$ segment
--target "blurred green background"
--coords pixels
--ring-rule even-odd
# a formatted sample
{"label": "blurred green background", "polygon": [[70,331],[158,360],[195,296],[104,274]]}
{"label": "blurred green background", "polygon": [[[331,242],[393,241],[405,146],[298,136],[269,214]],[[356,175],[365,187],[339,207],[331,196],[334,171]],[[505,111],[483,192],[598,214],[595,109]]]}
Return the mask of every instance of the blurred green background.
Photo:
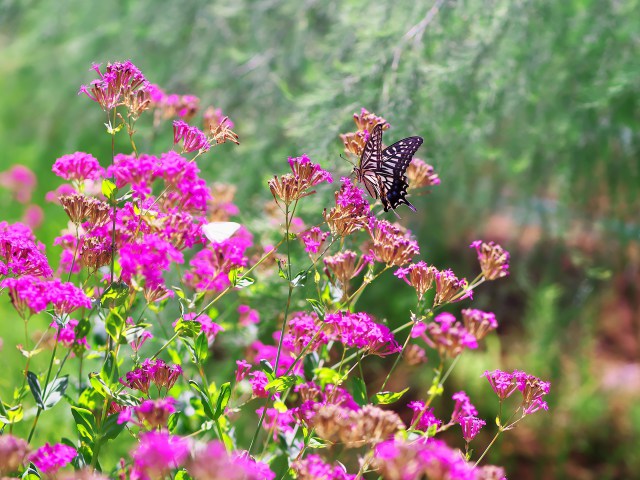
{"label": "blurred green background", "polygon": [[[76,97],[79,85],[94,78],[90,63],[131,59],[150,80],[170,92],[198,95],[203,104],[219,107],[235,121],[241,147],[218,149],[200,164],[206,178],[238,184],[237,202],[246,217],[261,214],[261,204],[270,198],[265,179],[286,171],[285,157],[306,153],[338,175],[349,173],[349,165],[338,157],[342,149],[337,133],[353,130],[352,114],[364,107],[386,118],[392,125],[387,141],[418,134],[426,139],[418,155],[435,166],[443,182],[428,196],[412,199],[419,212],[400,211],[403,219],[417,233],[425,260],[471,278],[477,273],[474,253],[466,246],[476,238],[499,241],[512,253],[511,277],[480,288],[473,306],[494,311],[500,323],[499,338],[489,341],[484,351],[466,357],[454,376],[451,392],[465,388],[482,411],[489,412],[494,401],[478,374],[486,368],[522,369],[552,382],[549,414],[538,413],[505,436],[488,460],[506,466],[510,478],[610,479],[636,478],[640,469],[640,199],[640,2],[619,0],[345,1],[250,0],[177,2],[167,1],[0,0],[0,171],[20,162],[35,171],[39,181],[33,200],[43,205],[46,220],[36,233],[52,252],[52,241],[66,221],[62,210],[42,200],[45,193],[60,185],[50,168],[56,157],[79,150],[90,152],[106,165],[110,152],[100,109],[84,96]],[[413,293],[387,278],[388,296],[371,291],[360,303],[379,316],[405,315],[414,302]],[[14,326],[3,319],[0,326],[6,359],[21,363],[12,341]],[[23,211],[2,194],[3,219],[16,221]],[[166,126],[166,145],[155,143],[156,152],[171,148],[171,129]],[[2,317],[13,318],[3,296]]]}

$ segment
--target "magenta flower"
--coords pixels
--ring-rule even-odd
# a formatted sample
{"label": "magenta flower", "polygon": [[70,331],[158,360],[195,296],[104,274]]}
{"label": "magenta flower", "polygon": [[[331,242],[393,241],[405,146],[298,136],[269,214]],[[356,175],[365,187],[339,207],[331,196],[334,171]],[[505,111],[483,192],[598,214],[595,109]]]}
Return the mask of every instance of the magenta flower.
{"label": "magenta flower", "polygon": [[198,213],[203,214],[207,211],[207,204],[212,198],[211,192],[205,180],[199,177],[200,170],[195,162],[186,159],[175,152],[171,151],[161,155],[158,169],[156,174],[164,179],[166,185],[170,188],[163,198],[163,203],[166,209],[173,208],[178,210]]}
{"label": "magenta flower", "polygon": [[245,252],[252,244],[250,239],[237,235],[222,242],[209,244],[192,258],[190,263],[191,269],[186,272],[184,276],[186,283],[199,291],[222,291],[230,284],[229,277],[229,272],[235,268],[246,266],[248,261]]}
{"label": "magenta flower", "polygon": [[97,159],[90,154],[82,152],[75,152],[75,153],[62,156],[55,161],[52,170],[56,175],[66,180],[71,180],[79,182],[87,180],[98,180],[104,176],[105,171],[100,165]]}
{"label": "magenta flower", "polygon": [[[277,375],[284,375],[287,370],[292,366],[295,359],[295,346],[293,343],[293,338],[286,333],[282,343],[282,348],[277,370]],[[250,345],[254,352],[253,356],[254,364],[264,360],[270,363],[274,368],[276,367],[277,351],[277,347],[273,345],[267,345],[259,341],[255,341]],[[298,362],[290,373],[299,374],[302,372],[302,362]],[[280,337],[280,331],[273,334],[274,343],[278,345]]]}
{"label": "magenta flower", "polygon": [[133,155],[118,154],[114,157],[113,164],[107,170],[107,175],[114,177],[117,188],[122,188],[127,185],[131,185],[132,190],[137,196],[137,198],[145,198],[152,194],[152,184],[159,174],[160,162],[158,158],[152,155],[144,154],[137,156]]}
{"label": "magenta flower", "polygon": [[6,475],[17,471],[23,466],[28,457],[29,447],[28,443],[24,440],[7,433],[0,436],[0,475],[6,476]]}
{"label": "magenta flower", "polygon": [[136,243],[128,243],[122,246],[120,252],[120,262],[122,270],[122,280],[129,284],[138,283],[142,282],[147,289],[154,289],[160,287],[164,287],[164,281],[162,277],[162,273],[169,270],[172,262],[179,263],[183,263],[184,259],[182,254],[166,241],[161,239],[156,235],[146,235]]}
{"label": "magenta flower", "polygon": [[149,83],[139,69],[130,61],[120,62],[108,63],[103,74],[100,69],[100,64],[93,64],[92,69],[98,73],[99,78],[91,82],[89,86],[81,85],[78,94],[84,93],[92,100],[98,103],[104,111],[108,111],[122,104],[128,103],[131,99],[136,97],[139,92],[145,93]]}
{"label": "magenta flower", "polygon": [[476,240],[469,246],[476,249],[482,272],[486,280],[493,280],[507,276],[509,273],[509,262],[510,256],[508,252],[504,250],[501,246],[493,242],[484,242],[480,240]]}
{"label": "magenta flower", "polygon": [[36,241],[35,237],[31,231],[26,225],[19,223],[10,224],[0,220],[0,275],[33,275],[47,277],[51,277],[53,273],[44,254],[45,246],[41,243]]}
{"label": "magenta flower", "polygon": [[75,457],[77,453],[75,449],[69,446],[60,443],[52,445],[48,443],[38,449],[29,456],[29,460],[43,473],[47,475],[52,475],[60,469],[70,463]]}
{"label": "magenta flower", "polygon": [[511,373],[505,372],[497,369],[493,371],[485,371],[483,375],[486,377],[497,396],[501,401],[507,398],[516,391],[517,387],[514,377]]}
{"label": "magenta flower", "polygon": [[0,287],[8,289],[12,304],[22,318],[26,318],[32,314],[39,313],[47,308],[49,301],[47,294],[47,282],[37,277],[29,275],[16,278],[6,278],[0,283]]}
{"label": "magenta flower", "polygon": [[475,309],[463,309],[461,312],[465,328],[479,340],[483,338],[491,331],[496,329],[498,325],[495,314]]}
{"label": "magenta flower", "polygon": [[243,452],[234,452],[228,453],[224,445],[221,441],[213,440],[207,444],[206,448],[196,453],[192,461],[188,464],[187,469],[192,478],[200,480],[213,480],[217,479],[234,480],[273,480],[276,476],[269,468],[267,464],[262,462],[253,460],[249,455]]}
{"label": "magenta flower", "polygon": [[158,389],[165,388],[170,390],[182,374],[182,368],[178,365],[168,365],[163,360],[157,359],[156,360],[146,359],[140,366],[129,372],[125,375],[125,379],[120,378],[120,383],[132,389],[139,390],[148,396],[151,383],[154,383]]}
{"label": "magenta flower", "polygon": [[172,436],[165,432],[152,431],[141,434],[137,448],[130,453],[133,460],[133,469],[143,478],[160,478],[166,475],[172,470],[182,465],[189,453],[189,447],[186,440],[177,436]]}
{"label": "magenta flower", "polygon": [[456,321],[455,317],[449,313],[445,312],[436,316],[433,321],[426,325],[426,334],[422,336],[426,343],[433,348],[437,349],[440,355],[445,355],[451,358],[458,356],[465,348],[476,349],[478,346],[476,338],[468,332],[460,322]]}
{"label": "magenta flower", "polygon": [[259,324],[260,320],[259,314],[257,310],[252,309],[247,305],[239,305],[237,310],[239,314],[239,325],[246,327],[253,324]]}
{"label": "magenta flower", "polygon": [[175,406],[175,399],[171,397],[167,397],[153,400],[145,400],[139,405],[129,408],[125,408],[119,415],[117,423],[119,424],[131,422],[132,418],[132,414],[135,414],[139,421],[137,424],[142,427],[148,429],[156,429],[162,427],[166,427],[169,416],[176,411]]}
{"label": "magenta flower", "polygon": [[235,379],[237,383],[243,380],[252,368],[251,364],[244,360],[236,360],[236,366],[237,364]]}
{"label": "magenta flower", "polygon": [[51,327],[60,329],[57,335],[58,342],[68,348],[77,347],[88,349],[89,348],[86,337],[80,338],[76,337],[75,328],[79,323],[77,319],[72,319],[67,322],[65,326],[60,328],[55,321],[50,324]]}
{"label": "magenta flower", "polygon": [[470,401],[469,397],[467,395],[463,390],[454,394],[452,398],[455,402],[455,403],[451,419],[452,422],[458,422],[461,417],[469,417],[476,416],[478,412],[474,405]]}
{"label": "magenta flower", "polygon": [[323,232],[320,228],[316,226],[300,234],[300,238],[303,242],[305,246],[305,251],[309,253],[316,254],[319,252],[320,248],[325,241],[329,237],[329,232]]}
{"label": "magenta flower", "polygon": [[474,439],[484,425],[487,423],[483,420],[474,416],[467,416],[459,418],[459,423],[461,427],[463,437],[467,443]]}
{"label": "magenta flower", "polygon": [[320,183],[325,182],[332,183],[333,181],[331,174],[327,171],[322,169],[319,164],[312,163],[309,157],[305,155],[298,157],[289,157],[288,162],[294,175],[302,184],[301,189],[303,190],[314,186]]}
{"label": "magenta flower", "polygon": [[75,311],[80,308],[91,308],[91,301],[81,288],[76,287],[72,282],[61,282],[58,278],[48,282],[47,289],[47,295],[54,309],[54,312],[59,316],[67,315]]}
{"label": "magenta flower", "polygon": [[209,150],[211,146],[207,139],[206,135],[196,127],[190,126],[185,122],[181,120],[173,120],[174,140],[174,145],[183,141],[182,153],[187,153],[195,151],[205,151]]}
{"label": "magenta flower", "polygon": [[411,401],[406,406],[414,412],[410,425],[416,429],[425,432],[433,425],[439,427],[442,425],[442,421],[435,417],[432,407],[426,408],[425,403],[421,401]]}
{"label": "magenta flower", "polygon": [[323,325],[315,313],[299,312],[295,312],[290,319],[288,325],[287,343],[293,345],[293,349],[298,355],[305,347],[307,352],[311,352],[316,351],[319,347],[328,343],[328,338],[326,333],[322,332]]}
{"label": "magenta flower", "polygon": [[0,172],[0,185],[10,191],[18,203],[26,204],[30,202],[32,195],[32,193],[36,185],[36,176],[30,169],[23,165],[15,165],[5,172]]}
{"label": "magenta flower", "polygon": [[522,393],[523,400],[522,401],[523,414],[528,414],[533,413],[541,409],[548,410],[548,406],[545,401],[542,400],[542,397],[548,394],[550,390],[550,382],[543,381],[537,377],[515,370],[513,374],[517,387]]}
{"label": "magenta flower", "polygon": [[250,374],[250,381],[252,388],[254,397],[263,398],[267,398],[269,395],[265,388],[269,382],[265,373],[261,371],[255,371]]}
{"label": "magenta flower", "polygon": [[[280,411],[275,408],[268,408],[266,411],[265,417],[263,421],[263,428],[268,432],[272,432],[273,440],[277,441],[278,435],[282,435],[293,432],[293,427],[295,423],[292,410]],[[256,410],[256,414],[261,417],[265,407],[261,407]]]}
{"label": "magenta flower", "polygon": [[298,473],[299,478],[312,479],[341,480],[352,480],[356,478],[356,475],[352,475],[347,473],[342,465],[335,465],[335,466],[325,463],[319,455],[314,454],[293,463],[292,468]]}
{"label": "magenta flower", "polygon": [[365,350],[370,354],[381,356],[389,355],[397,352],[401,350],[400,346],[396,341],[391,331],[384,325],[375,323],[368,314],[364,313],[337,312],[326,316],[325,323],[329,328],[327,335],[330,339],[341,342],[346,346]]}

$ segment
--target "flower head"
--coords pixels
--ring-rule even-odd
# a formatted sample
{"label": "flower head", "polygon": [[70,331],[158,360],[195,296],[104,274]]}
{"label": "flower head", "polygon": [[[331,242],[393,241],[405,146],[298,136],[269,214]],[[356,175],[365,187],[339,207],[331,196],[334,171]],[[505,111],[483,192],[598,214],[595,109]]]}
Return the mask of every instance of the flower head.
{"label": "flower head", "polygon": [[0,436],[0,475],[7,475],[11,473],[17,472],[19,468],[23,466],[27,458],[29,451],[29,444],[24,440],[7,433]]}
{"label": "flower head", "polygon": [[501,401],[507,398],[516,391],[517,387],[513,374],[496,369],[493,371],[485,371],[483,375],[486,377],[495,393]]}
{"label": "flower head", "polygon": [[333,180],[329,172],[322,169],[319,164],[314,164],[305,154],[301,157],[291,157],[287,160],[292,170],[292,174],[286,174],[279,177],[275,176],[269,183],[270,190],[276,202],[282,201],[286,206],[297,200],[304,197],[315,193],[315,191],[309,191],[310,188],[324,181],[331,183]]}
{"label": "flower head", "polygon": [[357,262],[356,260],[357,256],[355,252],[348,250],[344,250],[332,256],[328,256],[324,258],[325,272],[329,278],[332,284],[339,284],[343,291],[343,295],[347,295],[349,288],[350,280],[354,278],[361,272],[364,267],[372,262],[371,257],[363,255]]}
{"label": "flower head", "polygon": [[149,430],[156,429],[160,427],[166,427],[170,415],[176,411],[175,406],[175,399],[171,397],[167,397],[154,400],[144,400],[141,404],[131,408],[129,411],[123,410],[119,416],[118,423],[125,423],[130,421],[131,412],[135,414],[139,421],[139,424]]}
{"label": "flower head", "polygon": [[423,261],[421,261],[403,268],[399,268],[394,274],[395,276],[404,280],[408,284],[412,286],[416,291],[419,300],[421,300],[426,292],[432,288],[438,270],[434,266],[429,266]]}
{"label": "flower head", "polygon": [[36,241],[35,237],[29,228],[25,225],[20,223],[10,224],[0,220],[0,275],[34,275],[46,277],[51,277],[53,272],[49,265],[44,252],[45,246],[41,243]]}
{"label": "flower head", "polygon": [[409,189],[414,189],[429,186],[440,185],[440,180],[433,167],[432,166],[417,158],[413,158],[408,167],[406,173],[409,183]]}
{"label": "flower head", "polygon": [[52,475],[60,469],[70,463],[75,457],[77,453],[74,448],[64,444],[57,444],[51,445],[48,443],[38,449],[29,456],[29,460],[34,463],[39,470],[45,474]]}
{"label": "flower head", "polygon": [[211,146],[207,139],[206,135],[196,127],[190,126],[182,120],[173,120],[174,141],[174,145],[183,142],[182,153],[186,153],[196,151],[205,151],[209,150]]}
{"label": "flower head", "polygon": [[463,390],[454,394],[452,398],[455,402],[455,404],[451,418],[451,422],[459,422],[460,417],[468,417],[477,415],[478,413],[477,409],[473,405],[467,395]]}
{"label": "flower head", "polygon": [[379,220],[371,218],[369,224],[369,233],[373,241],[372,250],[375,260],[384,263],[388,266],[401,266],[410,262],[413,257],[419,253],[419,248],[417,242],[411,239],[397,227],[385,220]]}
{"label": "flower head", "polygon": [[358,187],[354,185],[350,178],[346,177],[341,178],[342,185],[335,195],[336,202],[336,206],[329,211],[324,211],[323,216],[333,234],[342,237],[346,236],[367,226],[369,221],[370,211],[370,206],[364,197],[364,192]]}
{"label": "flower head", "polygon": [[473,292],[472,290],[468,289],[468,282],[464,279],[458,279],[451,269],[435,272],[436,290],[433,307],[447,303],[460,301],[471,297]]}
{"label": "flower head", "polygon": [[329,235],[329,232],[323,232],[320,228],[316,226],[300,234],[300,238],[303,242],[305,246],[305,251],[311,254],[318,254],[321,247]]}
{"label": "flower head", "polygon": [[221,479],[230,480],[272,480],[276,477],[267,464],[262,462],[253,460],[250,456],[243,452],[228,452],[222,442],[214,440],[207,444],[205,448],[195,454],[194,458],[187,463],[187,469],[192,478],[199,480],[217,480]]}
{"label": "flower head", "polygon": [[151,431],[141,434],[137,448],[130,453],[133,460],[133,468],[137,474],[144,478],[161,478],[167,474],[172,470],[182,465],[189,453],[189,447],[186,441],[182,438],[170,435],[166,432]]}
{"label": "flower head", "polygon": [[426,433],[432,425],[439,427],[442,425],[442,421],[435,417],[432,407],[426,407],[425,403],[421,401],[411,401],[406,406],[414,412],[411,422],[411,426]]}
{"label": "flower head", "polygon": [[319,455],[314,454],[294,462],[292,467],[296,474],[298,479],[303,480],[316,480],[320,479],[331,480],[352,480],[356,478],[356,475],[352,475],[347,473],[343,466],[339,465],[333,465],[325,463]]}
{"label": "flower head", "polygon": [[61,196],[59,199],[60,203],[74,225],[80,225],[86,218],[92,225],[101,226],[105,224],[110,220],[112,210],[107,203],[99,201],[98,199],[91,197],[87,197],[81,194],[76,194]]}
{"label": "flower head", "polygon": [[484,425],[487,423],[483,420],[474,416],[466,416],[459,418],[458,422],[461,426],[462,432],[463,437],[467,443],[474,439]]}
{"label": "flower head", "polygon": [[426,325],[426,333],[425,340],[432,347],[437,349],[440,355],[445,355],[451,358],[457,357],[465,348],[474,349],[478,347],[476,338],[467,331],[461,323],[457,321],[453,315],[445,312],[436,316],[433,321]]}
{"label": "flower head", "polygon": [[486,312],[475,309],[463,309],[461,312],[465,328],[479,340],[483,338],[491,331],[496,329],[498,325],[494,314],[490,312]]}
{"label": "flower head", "polygon": [[385,356],[398,352],[401,348],[395,339],[392,332],[384,325],[375,323],[369,315],[363,312],[355,313],[341,311],[336,313],[326,315],[325,320],[327,327],[327,335],[330,339],[341,342],[346,346],[364,350],[370,354],[381,356]]}
{"label": "flower head", "polygon": [[499,245],[493,242],[484,242],[478,239],[469,246],[476,249],[482,272],[486,280],[495,280],[509,275],[509,253]]}
{"label": "flower head", "polygon": [[10,169],[4,172],[0,172],[0,186],[6,188],[11,191],[14,197],[19,203],[26,204],[30,202],[33,190],[36,185],[36,176],[29,168],[23,165],[13,165]]}

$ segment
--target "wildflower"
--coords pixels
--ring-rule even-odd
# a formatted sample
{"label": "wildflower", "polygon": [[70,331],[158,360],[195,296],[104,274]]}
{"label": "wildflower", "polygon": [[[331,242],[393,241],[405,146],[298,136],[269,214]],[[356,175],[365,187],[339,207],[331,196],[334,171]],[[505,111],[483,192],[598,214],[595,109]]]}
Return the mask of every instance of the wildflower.
{"label": "wildflower", "polygon": [[279,178],[276,176],[268,182],[272,194],[277,204],[279,198],[286,206],[304,197],[314,194],[316,191],[309,191],[310,188],[325,181],[331,184],[333,180],[329,172],[322,169],[319,164],[312,163],[308,156],[304,155],[301,157],[290,157],[288,161],[293,173],[283,175]]}
{"label": "wildflower", "polygon": [[305,246],[305,251],[311,254],[317,254],[325,241],[329,235],[329,232],[323,232],[320,228],[316,226],[300,234],[300,238],[303,242]]}
{"label": "wildflower", "polygon": [[[126,336],[128,342],[134,353],[138,353],[145,342],[149,339],[153,338],[153,334],[142,326],[133,325],[127,329]],[[133,320],[130,316],[127,320],[127,323],[133,322]]]}
{"label": "wildflower", "polygon": [[516,391],[517,387],[513,374],[499,370],[487,371],[483,372],[483,376],[487,378],[491,387],[501,401],[511,396],[512,393]]}
{"label": "wildflower", "polygon": [[478,413],[477,409],[474,407],[466,393],[463,390],[454,394],[452,398],[455,402],[455,403],[451,419],[452,422],[458,422],[461,417],[469,417],[477,415]]}
{"label": "wildflower", "polygon": [[132,389],[139,390],[148,396],[151,383],[154,383],[158,389],[165,388],[167,391],[171,389],[182,373],[182,368],[178,365],[169,365],[159,359],[154,360],[146,359],[140,366],[129,372],[125,376],[125,380],[120,378],[120,383]]}
{"label": "wildflower", "polygon": [[320,455],[310,455],[303,459],[297,460],[291,466],[296,473],[298,480],[352,480],[356,478],[356,475],[348,474],[342,465],[331,465],[324,462]]}
{"label": "wildflower", "polygon": [[384,263],[388,266],[401,266],[410,262],[413,257],[419,253],[419,248],[417,242],[408,238],[400,229],[392,225],[387,220],[378,220],[371,218],[368,226],[373,242],[372,250],[375,260]]}
{"label": "wildflower", "polygon": [[537,377],[516,370],[512,374],[517,387],[522,393],[522,405],[523,415],[531,414],[541,409],[548,410],[548,406],[546,402],[542,400],[543,396],[549,393],[550,389],[550,382],[543,381]]}
{"label": "wildflower", "polygon": [[160,160],[153,155],[143,154],[137,156],[133,154],[129,155],[119,153],[115,155],[112,165],[108,167],[107,174],[113,178],[116,185],[119,189],[129,185],[137,198],[144,198],[150,195],[152,191],[152,184],[159,174],[158,169],[160,165]]}
{"label": "wildflower", "polygon": [[330,384],[325,385],[324,392],[319,386],[313,382],[307,382],[307,383],[296,385],[293,390],[300,396],[301,405],[294,410],[294,415],[309,428],[313,424],[313,420],[319,408],[324,405],[330,405],[353,411],[361,410],[359,406],[348,391],[340,387]]}
{"label": "wildflower", "polygon": [[451,269],[435,272],[436,290],[433,306],[436,306],[451,302],[456,302],[471,297],[473,292],[472,290],[467,289],[469,283],[464,279],[458,279]]}
{"label": "wildflower", "polygon": [[[278,408],[268,408],[266,411],[263,423],[263,427],[267,432],[271,432],[275,442],[280,434],[292,433],[293,431],[294,418],[291,410],[286,409],[283,405],[282,409]],[[256,414],[261,417],[264,410],[264,406],[256,410]]]}
{"label": "wildflower", "polygon": [[330,314],[325,317],[325,324],[328,325],[327,336],[332,340],[341,342],[347,347],[353,347],[362,350],[366,353],[381,356],[386,356],[397,352],[402,349],[395,340],[392,332],[384,325],[378,324],[373,321],[369,315],[363,312],[358,313],[344,312],[339,312]]}
{"label": "wildflower", "polygon": [[74,448],[61,443],[52,445],[46,443],[30,455],[29,460],[43,473],[47,475],[52,476],[61,468],[70,463],[75,457],[77,453]]}
{"label": "wildflower", "polygon": [[72,282],[61,282],[58,278],[48,282],[47,287],[47,295],[54,309],[55,315],[61,316],[70,314],[80,308],[91,308],[91,301],[81,288],[76,287]]}
{"label": "wildflower", "polygon": [[236,236],[222,242],[208,245],[194,256],[190,262],[191,267],[184,275],[186,283],[199,291],[221,291],[230,285],[229,274],[231,270],[246,266],[248,261],[244,251],[251,246],[251,240],[246,237],[242,237]]}
{"label": "wildflower", "polygon": [[484,242],[480,240],[476,240],[469,247],[475,248],[477,252],[483,276],[487,280],[495,280],[509,275],[509,253],[499,245],[493,242]]}
{"label": "wildflower", "polygon": [[212,107],[208,107],[203,115],[203,119],[205,126],[205,130],[209,132],[210,137],[218,144],[226,143],[226,141],[231,141],[239,146],[238,135],[230,129],[234,128],[234,124],[228,117],[223,115],[221,109]]}
{"label": "wildflower", "polygon": [[133,470],[143,478],[161,478],[165,476],[172,470],[181,466],[188,456],[189,452],[189,446],[185,440],[177,436],[173,436],[165,432],[150,431],[141,434],[137,448],[130,453],[133,460]]}
{"label": "wildflower", "polygon": [[107,477],[89,468],[84,468],[73,472],[63,473],[60,478],[63,480],[109,480]]}
{"label": "wildflower", "polygon": [[0,475],[7,475],[16,472],[25,464],[29,450],[29,444],[24,440],[7,433],[0,436]]}
{"label": "wildflower", "polygon": [[97,159],[90,154],[82,152],[75,152],[75,153],[62,156],[55,161],[52,168],[53,173],[66,180],[78,182],[82,182],[86,180],[98,180],[104,176],[105,171],[100,165]]}
{"label": "wildflower", "polygon": [[496,329],[498,325],[494,314],[490,312],[486,312],[475,309],[463,309],[461,313],[463,320],[466,329],[479,340],[483,338],[491,331]]}
{"label": "wildflower", "polygon": [[[295,358],[295,353],[294,351],[296,347],[293,342],[294,338],[286,334],[283,339],[281,352],[278,363],[276,360],[278,357],[278,348],[273,345],[266,345],[259,341],[252,342],[251,347],[254,352],[254,364],[264,360],[268,362],[275,368],[277,362],[278,366],[276,373],[278,375],[283,375],[293,365],[292,373],[297,374],[302,371],[302,361],[293,366]],[[280,332],[275,332],[273,335],[275,345],[279,344],[280,336]]]}
{"label": "wildflower", "polygon": [[[208,315],[202,313],[197,315],[195,312],[190,312],[184,314],[181,318],[185,321],[193,321],[199,323],[201,328],[200,332],[201,331],[205,333],[209,342],[213,342],[216,336],[219,332],[224,330],[224,328],[213,321]],[[173,324],[174,328],[178,321],[177,319]]]}
{"label": "wildflower", "polygon": [[371,131],[375,126],[379,124],[383,124],[383,130],[390,128],[390,124],[382,117],[370,112],[366,108],[361,108],[360,114],[353,114],[354,120],[359,131]]}
{"label": "wildflower", "polygon": [[433,348],[437,349],[440,355],[445,355],[451,358],[457,357],[466,348],[473,349],[477,348],[477,342],[474,336],[469,333],[459,321],[458,323],[453,315],[445,312],[436,316],[433,321],[426,325],[426,331],[427,335],[423,337],[427,343]]}
{"label": "wildflower", "polygon": [[361,256],[360,260],[356,263],[356,253],[349,250],[344,250],[332,256],[329,256],[324,259],[325,268],[325,272],[333,285],[339,284],[343,291],[343,296],[348,295],[350,280],[354,278],[361,272],[365,265],[372,263],[371,256]]}
{"label": "wildflower", "polygon": [[71,348],[74,353],[78,353],[83,352],[89,349],[89,346],[86,337],[79,338],[76,333],[76,328],[79,323],[79,321],[75,319],[71,319],[63,326],[59,326],[55,321],[50,324],[50,327],[59,328],[56,337],[59,343],[68,348]]}
{"label": "wildflower", "polygon": [[44,220],[44,211],[40,206],[36,205],[29,205],[25,210],[21,218],[21,222],[31,229],[35,229],[39,228],[42,224]]}
{"label": "wildflower", "polygon": [[149,96],[147,89],[149,84],[139,69],[129,61],[122,62],[108,63],[104,73],[100,72],[100,64],[92,64],[92,69],[97,72],[100,78],[92,81],[89,86],[82,85],[78,93],[84,93],[92,100],[98,103],[104,111],[108,111],[120,105],[125,105],[129,110],[131,115],[137,118],[141,112],[137,109],[142,105],[149,108],[150,102],[144,102],[137,96],[139,91]]}
{"label": "wildflower", "polygon": [[211,193],[205,180],[199,177],[200,170],[195,162],[186,159],[175,152],[171,151],[161,155],[158,164],[156,171],[157,176],[163,178],[167,187],[170,187],[162,198],[165,210],[174,209],[202,214],[206,212],[207,204],[211,198]]}
{"label": "wildflower", "polygon": [[249,380],[251,384],[254,397],[263,398],[267,398],[269,395],[265,388],[269,382],[265,373],[261,371],[257,371],[250,374],[251,379]]}
{"label": "wildflower", "polygon": [[5,172],[0,172],[0,186],[8,189],[13,195],[16,201],[23,204],[29,203],[31,199],[33,191],[36,185],[36,176],[30,169],[23,165],[15,165]]}
{"label": "wildflower", "polygon": [[373,445],[389,438],[404,426],[398,415],[394,412],[383,410],[376,406],[368,405],[356,411],[330,404],[318,407],[311,423],[319,437],[326,441],[333,443],[342,443],[348,448],[358,448],[365,445]]}
{"label": "wildflower", "polygon": [[185,122],[181,120],[173,120],[174,140],[174,145],[183,141],[182,153],[187,153],[195,151],[206,151],[210,149],[210,145],[204,133],[196,127],[190,126]]}
{"label": "wildflower", "polygon": [[507,480],[504,468],[492,465],[484,465],[486,466],[476,467],[476,480]]}
{"label": "wildflower", "polygon": [[440,185],[440,179],[432,166],[419,159],[414,157],[408,167],[406,173],[409,183],[409,189],[414,189],[429,186]]}
{"label": "wildflower", "polygon": [[407,364],[411,366],[416,366],[427,362],[426,353],[424,349],[415,344],[409,344],[405,349],[403,357]]}
{"label": "wildflower", "polygon": [[442,421],[435,416],[431,407],[426,407],[425,403],[421,401],[411,401],[406,406],[414,412],[410,425],[414,428],[423,432],[427,432],[432,425],[439,427],[442,425]]}
{"label": "wildflower", "polygon": [[345,147],[345,151],[359,157],[361,156],[365,146],[370,136],[369,131],[365,130],[363,131],[351,132],[344,134],[340,134],[340,137]]}
{"label": "wildflower", "polygon": [[25,319],[31,315],[42,311],[46,309],[49,302],[49,298],[47,294],[47,282],[37,277],[30,275],[25,275],[17,278],[5,278],[0,284],[1,289],[7,288],[12,304],[21,317]]}
{"label": "wildflower", "polygon": [[288,339],[293,345],[294,350],[298,355],[304,349],[309,353],[317,350],[322,345],[326,345],[329,341],[326,333],[322,332],[324,324],[319,320],[315,312],[310,313],[304,312],[296,312],[290,318],[288,324]]}
{"label": "wildflower", "polygon": [[51,277],[53,273],[44,254],[44,245],[36,241],[35,237],[31,231],[26,225],[19,223],[10,224],[0,220],[0,275],[33,275],[47,277]]}
{"label": "wildflower", "polygon": [[418,296],[419,301],[421,301],[425,293],[432,288],[438,270],[434,266],[429,266],[423,261],[416,263],[403,268],[400,268],[394,272],[395,276],[403,280],[415,289]]}
{"label": "wildflower", "polygon": [[441,440],[421,438],[416,441],[409,441],[394,439],[381,443],[375,447],[375,460],[374,465],[385,479],[392,480],[418,480],[424,478],[443,480],[476,480],[475,470],[472,465],[466,462],[460,452],[449,447]]}
{"label": "wildflower", "polygon": [[247,305],[239,305],[237,310],[239,314],[239,325],[246,327],[252,324],[259,324],[260,320],[259,314],[257,310],[252,309]]}
{"label": "wildflower", "polygon": [[[81,264],[89,269],[96,270],[102,266],[110,264],[112,255],[112,240],[110,237],[90,236],[83,239],[79,254]],[[72,255],[70,260],[61,261],[61,263],[70,267],[74,264]],[[79,271],[79,265],[75,264],[74,273]],[[68,271],[67,267],[64,271]]]}
{"label": "wildflower", "polygon": [[184,259],[182,254],[166,241],[162,240],[156,235],[146,235],[135,243],[128,243],[122,246],[120,250],[120,263],[122,270],[122,280],[130,285],[144,285],[146,288],[153,289],[159,286],[164,286],[164,281],[162,277],[162,272],[168,270],[172,262],[179,263],[183,263]]}
{"label": "wildflower", "polygon": [[131,420],[131,414],[134,413],[140,422],[139,425],[144,427],[150,430],[162,427],[166,427],[169,416],[176,411],[175,406],[175,399],[171,397],[167,397],[153,400],[144,400],[141,404],[122,411],[117,422],[119,424],[126,423]]}
{"label": "wildflower", "polygon": [[187,465],[187,470],[192,478],[199,480],[273,480],[276,476],[269,468],[267,464],[262,462],[253,460],[249,455],[243,452],[234,452],[228,453],[223,443],[217,440],[213,440],[207,444],[204,449],[196,453],[194,457]]}
{"label": "wildflower", "polygon": [[107,223],[109,219],[111,210],[109,205],[96,199],[79,194],[74,194],[63,196],[58,199],[72,222],[77,226],[81,224],[83,220],[88,218],[90,222],[96,225],[103,225]]}
{"label": "wildflower", "polygon": [[344,237],[367,226],[369,221],[370,211],[370,204],[365,200],[363,190],[353,184],[352,180],[347,177],[341,177],[342,184],[339,190],[335,193],[336,206],[328,212],[325,208],[323,214],[324,218],[333,235]]}
{"label": "wildflower", "polygon": [[467,443],[474,439],[481,429],[486,423],[485,421],[474,416],[466,416],[459,418],[458,422],[461,426],[462,432],[463,437]]}
{"label": "wildflower", "polygon": [[236,383],[238,383],[244,379],[251,369],[252,368],[251,364],[250,364],[244,360],[237,360],[236,363],[237,366],[236,371],[235,380],[236,378]]}

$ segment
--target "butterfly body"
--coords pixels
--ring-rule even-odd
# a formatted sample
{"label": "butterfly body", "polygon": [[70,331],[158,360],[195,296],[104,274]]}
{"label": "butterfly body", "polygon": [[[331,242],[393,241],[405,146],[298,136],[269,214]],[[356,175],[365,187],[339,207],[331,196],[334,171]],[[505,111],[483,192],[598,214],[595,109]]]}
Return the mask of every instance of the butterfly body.
{"label": "butterfly body", "polygon": [[362,183],[372,197],[380,199],[386,212],[390,209],[394,210],[401,204],[406,204],[411,210],[416,211],[415,207],[406,199],[408,184],[406,174],[406,170],[414,155],[423,142],[422,137],[414,136],[405,138],[382,150],[382,124],[378,124],[373,129],[369,138],[364,147],[359,165],[353,169],[357,180]]}

